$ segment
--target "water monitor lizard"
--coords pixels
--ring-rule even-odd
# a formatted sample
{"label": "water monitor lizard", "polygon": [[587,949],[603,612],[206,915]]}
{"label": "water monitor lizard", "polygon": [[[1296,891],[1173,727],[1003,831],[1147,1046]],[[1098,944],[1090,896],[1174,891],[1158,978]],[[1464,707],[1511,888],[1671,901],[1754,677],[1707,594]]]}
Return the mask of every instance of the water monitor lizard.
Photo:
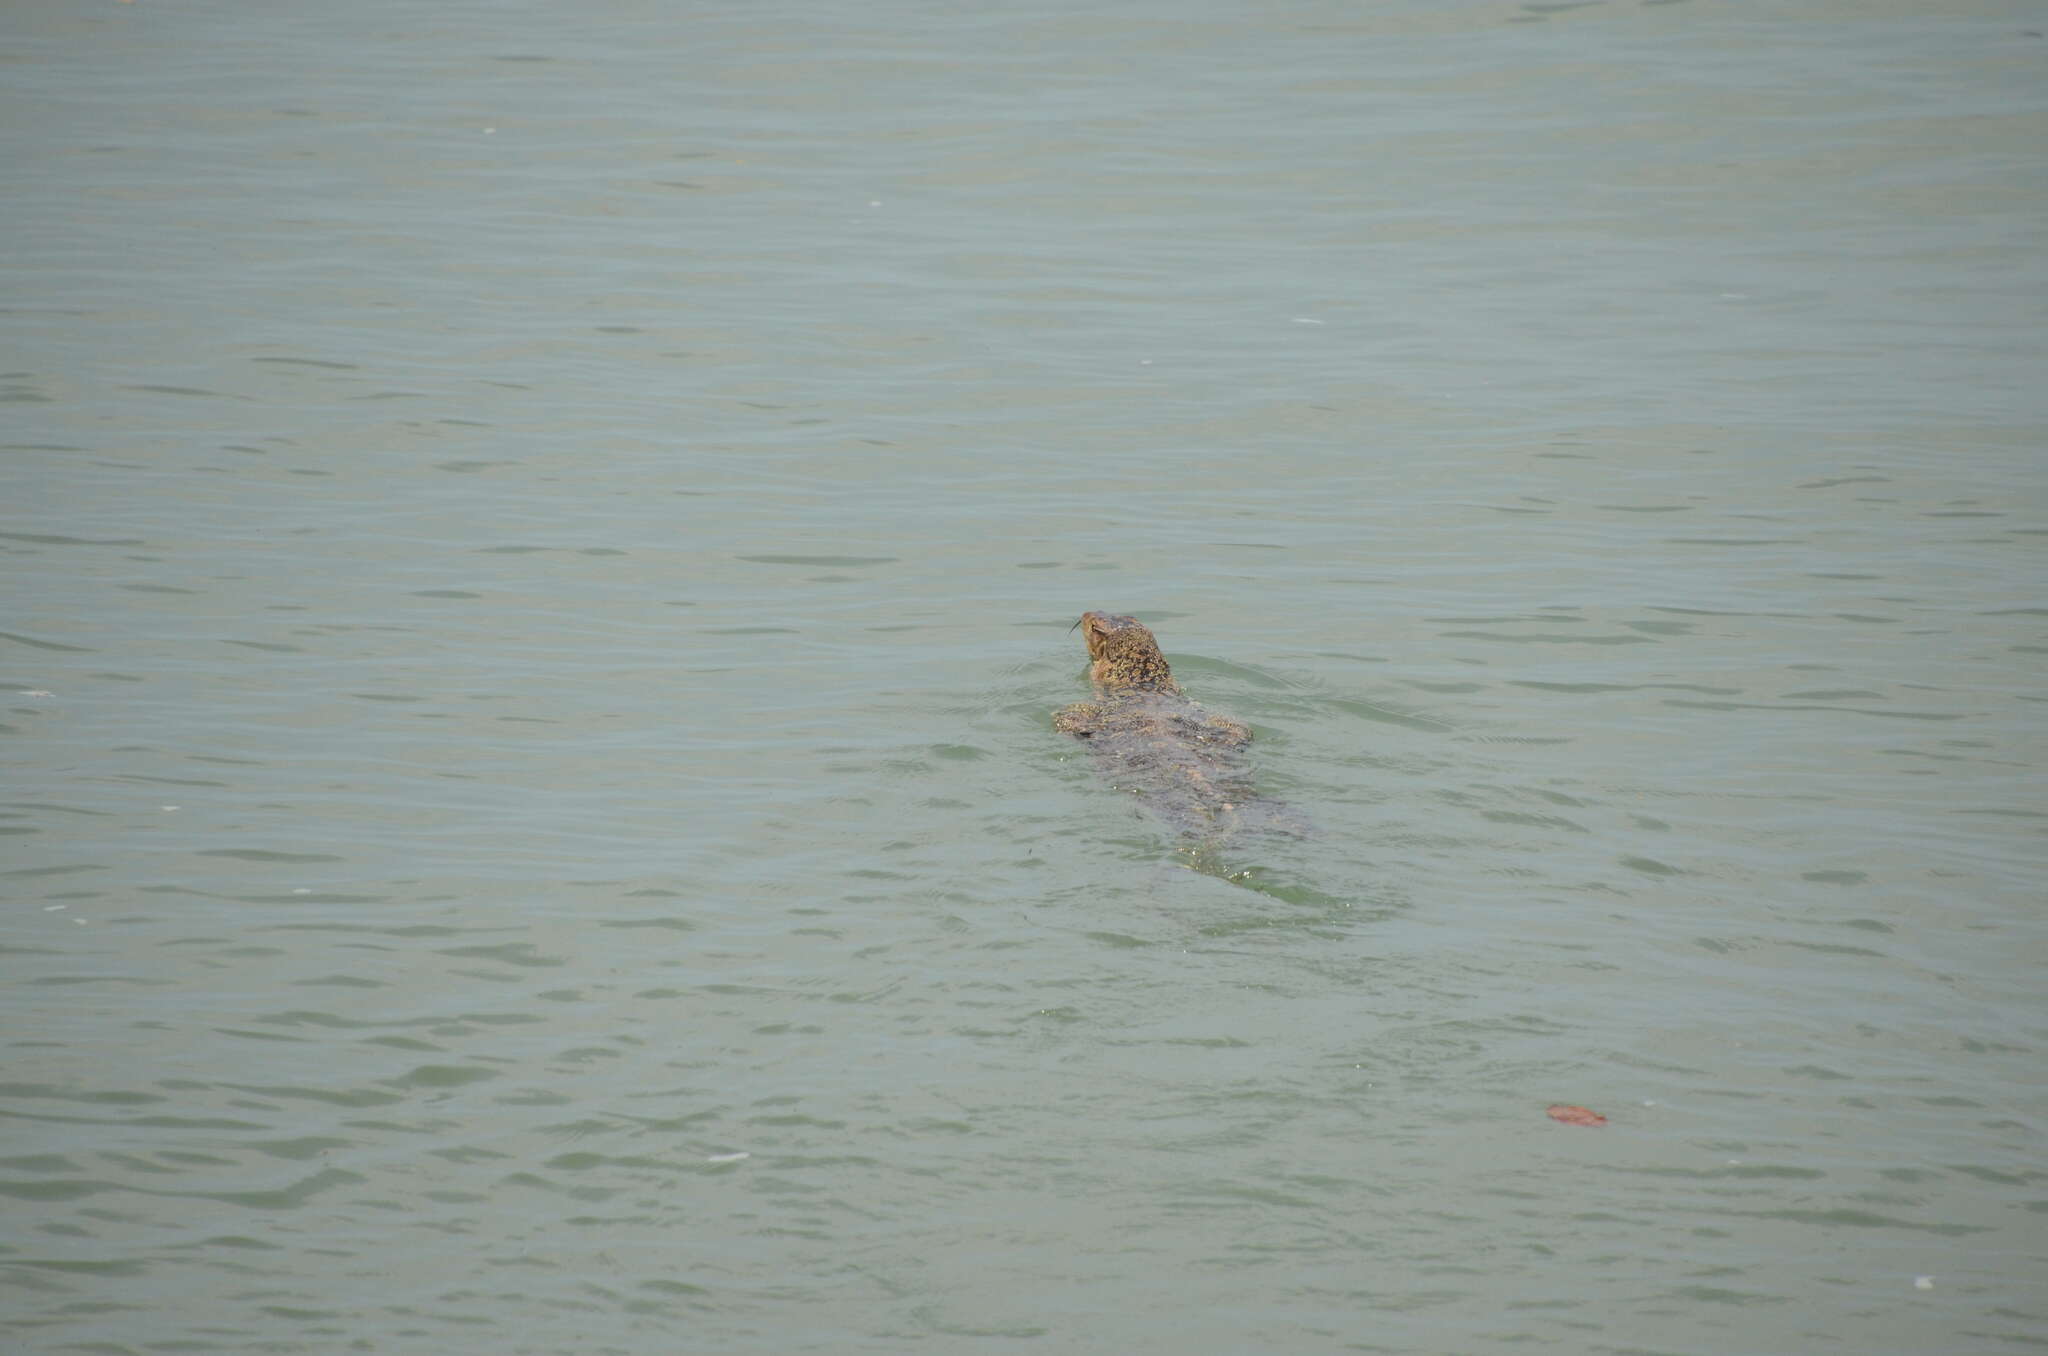
{"label": "water monitor lizard", "polygon": [[1055,713],[1053,727],[1086,743],[1111,784],[1134,793],[1146,807],[1182,836],[1184,846],[1200,863],[1213,863],[1213,853],[1228,837],[1251,824],[1295,830],[1283,808],[1255,796],[1244,752],[1253,735],[1245,723],[1209,711],[1182,694],[1152,632],[1133,617],[1090,610],[1077,622],[1092,661],[1088,670],[1096,700],[1071,705]]}

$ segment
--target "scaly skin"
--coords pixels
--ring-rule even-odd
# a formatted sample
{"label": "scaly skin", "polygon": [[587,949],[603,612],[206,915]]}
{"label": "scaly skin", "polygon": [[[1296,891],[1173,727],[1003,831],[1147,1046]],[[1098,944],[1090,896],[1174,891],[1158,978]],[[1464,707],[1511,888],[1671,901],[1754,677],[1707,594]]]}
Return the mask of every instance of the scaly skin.
{"label": "scaly skin", "polygon": [[1064,708],[1054,716],[1054,728],[1089,743],[1103,770],[1122,789],[1130,790],[1188,841],[1199,858],[1205,856],[1242,824],[1242,809],[1253,794],[1244,770],[1242,749],[1251,741],[1251,730],[1240,721],[1208,712],[1181,693],[1152,633],[1132,617],[1090,611],[1078,621],[1092,662],[1088,671],[1097,699]]}

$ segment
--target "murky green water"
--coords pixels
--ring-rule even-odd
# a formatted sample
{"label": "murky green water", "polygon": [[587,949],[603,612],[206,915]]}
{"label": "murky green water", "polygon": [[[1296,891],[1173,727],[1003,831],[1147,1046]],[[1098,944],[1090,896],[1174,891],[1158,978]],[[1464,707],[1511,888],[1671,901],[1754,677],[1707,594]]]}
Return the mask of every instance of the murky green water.
{"label": "murky green water", "polygon": [[[138,4],[15,13],[0,95],[6,160],[4,806],[0,1316],[10,1349],[41,1352],[1253,1351],[2005,1352],[2048,1341],[2043,1001],[2044,207],[2048,42],[2032,5],[1517,4],[748,7]],[[1233,846],[1242,885],[1181,869],[1172,839],[1048,723],[1085,689],[1072,621],[1086,607],[1144,616],[1196,697],[1253,723],[1259,784],[1317,830]],[[1605,1112],[1602,1129],[1553,1124],[1553,1102]]]}

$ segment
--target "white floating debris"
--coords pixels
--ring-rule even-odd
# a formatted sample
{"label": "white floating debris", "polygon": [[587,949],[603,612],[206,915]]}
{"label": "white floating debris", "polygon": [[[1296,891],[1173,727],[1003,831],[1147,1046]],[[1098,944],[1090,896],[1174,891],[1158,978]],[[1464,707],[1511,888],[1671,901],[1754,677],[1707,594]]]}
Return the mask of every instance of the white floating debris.
{"label": "white floating debris", "polygon": [[309,888],[300,887],[302,888],[294,888],[291,893],[295,895],[306,895],[312,892]]}
{"label": "white floating debris", "polygon": [[1934,1281],[1932,1276],[1922,1275],[1915,1278],[1914,1283],[1915,1289],[1926,1290],[1934,1289]]}
{"label": "white floating debris", "polygon": [[39,698],[50,697],[54,694],[49,690],[37,689],[18,690],[18,695],[26,697]]}
{"label": "white floating debris", "polygon": [[62,904],[54,905],[44,906],[44,911],[48,912],[61,911],[68,908],[68,905]]}
{"label": "white floating debris", "polygon": [[160,810],[164,812],[173,812],[177,811],[182,807],[174,805],[165,805],[160,807]]}
{"label": "white floating debris", "polygon": [[709,1156],[704,1160],[708,1163],[719,1164],[735,1162],[748,1159],[752,1156],[747,1152],[736,1152]]}
{"label": "white floating debris", "polygon": [[1293,318],[1294,323],[1313,325],[1321,325],[1326,323],[1320,319],[1297,317]]}

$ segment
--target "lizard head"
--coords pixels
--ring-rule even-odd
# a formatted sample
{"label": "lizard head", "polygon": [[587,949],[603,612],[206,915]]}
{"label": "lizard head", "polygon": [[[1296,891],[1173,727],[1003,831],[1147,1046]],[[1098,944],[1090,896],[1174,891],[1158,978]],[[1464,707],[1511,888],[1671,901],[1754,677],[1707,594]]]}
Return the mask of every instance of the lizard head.
{"label": "lizard head", "polygon": [[1082,631],[1091,660],[1090,677],[1105,688],[1136,688],[1173,692],[1177,690],[1168,666],[1151,631],[1133,617],[1094,611],[1084,613],[1075,626]]}

